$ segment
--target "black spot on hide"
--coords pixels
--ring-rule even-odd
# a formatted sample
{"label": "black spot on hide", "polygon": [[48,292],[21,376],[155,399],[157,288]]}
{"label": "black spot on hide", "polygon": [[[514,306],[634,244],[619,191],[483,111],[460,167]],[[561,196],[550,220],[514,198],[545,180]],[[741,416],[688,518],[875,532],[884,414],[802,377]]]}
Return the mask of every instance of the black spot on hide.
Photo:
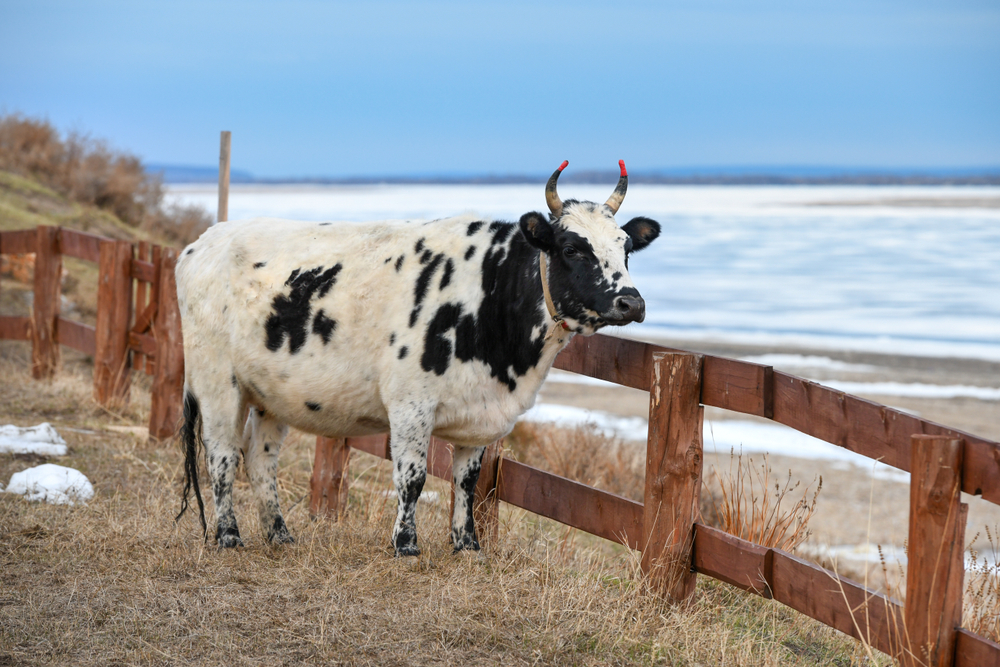
{"label": "black spot on hide", "polygon": [[470,245],[466,251],[464,257],[466,261],[470,260],[476,251],[476,246]]}
{"label": "black spot on hide", "polygon": [[398,273],[400,271],[404,261],[405,257],[405,255],[400,255],[396,262],[395,263],[395,269]]}
{"label": "black spot on hide", "polygon": [[428,324],[425,332],[421,366],[427,372],[444,375],[453,359],[463,362],[478,360],[489,366],[492,377],[514,391],[517,385],[517,379],[538,363],[543,343],[543,335],[532,336],[533,330],[542,331],[543,312],[538,306],[542,299],[537,260],[538,252],[528,244],[521,234],[515,234],[516,226],[509,223],[491,223],[490,228],[498,242],[485,251],[481,266],[481,280],[484,297],[479,304],[445,303],[440,305]]}
{"label": "black spot on hide", "polygon": [[399,351],[398,355],[398,359],[402,360],[402,359],[406,357],[408,353],[408,347],[406,346],[402,346]]}
{"label": "black spot on hide", "polygon": [[415,326],[417,320],[421,309],[421,305],[426,295],[430,281],[434,273],[443,260],[445,255],[439,253],[421,271],[415,284],[414,291],[414,307],[411,313],[409,325],[411,327]]}
{"label": "black spot on hide", "polygon": [[266,412],[264,409],[260,408],[258,408],[257,411],[258,416],[262,418],[263,417],[265,416]]}
{"label": "black spot on hide", "polygon": [[320,309],[313,320],[312,332],[321,336],[324,344],[328,344],[338,323],[334,320],[326,317],[323,309]]}
{"label": "black spot on hide", "polygon": [[266,264],[266,262],[258,262],[253,264],[253,269],[258,269],[264,267]]}
{"label": "black spot on hide", "polygon": [[395,332],[390,335],[389,344],[391,346],[393,346],[395,342],[396,336]]}
{"label": "black spot on hide", "polygon": [[231,384],[233,388],[236,388],[238,385],[237,379],[234,373],[231,376]]}
{"label": "black spot on hide", "polygon": [[421,255],[419,259],[420,264],[426,264],[434,254],[429,250],[425,249]]}
{"label": "black spot on hide", "polygon": [[416,243],[414,249],[415,253],[420,254],[424,249],[424,244],[425,238],[421,237]]}
{"label": "black spot on hide", "polygon": [[311,314],[311,300],[316,296],[322,298],[331,289],[342,267],[339,263],[325,271],[323,266],[303,272],[299,268],[293,271],[284,284],[292,288],[288,295],[281,294],[275,297],[272,303],[272,312],[265,323],[267,350],[277,351],[283,346],[286,336],[289,340],[289,350],[291,354],[297,353],[306,341],[306,326]]}
{"label": "black spot on hide", "polygon": [[386,264],[388,264],[391,260],[392,262],[392,257],[390,256],[385,259],[383,263]]}
{"label": "black spot on hide", "polygon": [[439,287],[442,290],[450,283],[454,266],[452,259],[449,258],[446,262],[441,281]]}
{"label": "black spot on hide", "polygon": [[477,221],[469,224],[467,231],[467,236],[471,236],[475,234],[480,229],[481,229],[484,224],[482,221]]}
{"label": "black spot on hide", "polygon": [[305,406],[311,411],[315,412],[321,410],[321,405],[317,403],[311,402],[305,402]]}
{"label": "black spot on hide", "polygon": [[195,250],[193,248],[189,248],[186,253],[188,255],[189,255],[193,254]]}

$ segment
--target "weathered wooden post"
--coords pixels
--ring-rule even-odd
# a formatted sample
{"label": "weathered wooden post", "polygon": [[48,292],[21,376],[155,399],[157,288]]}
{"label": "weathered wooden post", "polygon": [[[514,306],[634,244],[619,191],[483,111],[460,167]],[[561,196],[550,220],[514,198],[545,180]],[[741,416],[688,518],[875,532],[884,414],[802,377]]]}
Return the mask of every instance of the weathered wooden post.
{"label": "weathered wooden post", "polygon": [[310,514],[315,517],[322,516],[329,517],[336,521],[346,511],[349,488],[349,461],[351,449],[345,438],[328,438],[317,436],[314,467],[310,482]]}
{"label": "weathered wooden post", "polygon": [[230,162],[231,132],[222,130],[220,138],[219,181],[218,194],[218,222],[228,221],[228,200],[230,181]]}
{"label": "weathered wooden post", "polygon": [[57,322],[60,314],[61,292],[62,257],[59,246],[59,228],[51,226],[39,226],[36,231],[36,242],[34,274],[34,292],[32,326],[32,374],[35,379],[51,378],[57,371],[60,361],[60,350],[57,338]]}
{"label": "weathered wooden post", "polygon": [[501,439],[487,446],[482,458],[480,476],[476,487],[473,508],[473,514],[479,541],[482,547],[495,546],[498,535],[499,519],[499,500],[497,494],[497,487],[503,440]]}
{"label": "weathered wooden post", "polygon": [[702,434],[703,408],[700,403],[703,359],[701,355],[674,353],[653,353],[644,498],[644,524],[641,566],[656,590],[675,601],[686,600],[693,594],[697,577],[692,568],[693,525],[697,519],[702,474],[703,454]]}
{"label": "weathered wooden post", "polygon": [[130,388],[130,369],[128,347],[128,335],[132,311],[132,288],[131,265],[133,254],[133,246],[125,241],[104,240],[100,242],[98,300],[98,308],[95,333],[96,343],[94,374],[94,397],[97,402],[106,406],[127,402]]}
{"label": "weathered wooden post", "polygon": [[160,439],[171,437],[176,431],[181,419],[183,394],[184,371],[183,343],[179,308],[177,297],[175,271],[178,251],[168,248],[160,250],[157,294],[158,305],[152,327],[156,342],[156,357],[154,381],[152,386],[149,431],[151,436]]}
{"label": "weathered wooden post", "polygon": [[911,466],[910,511],[905,605],[904,610],[906,634],[903,649],[903,664],[909,667],[950,667],[953,663],[957,629],[961,624],[964,568],[964,534],[968,506],[960,502],[963,439],[944,436],[913,435],[911,439]]}

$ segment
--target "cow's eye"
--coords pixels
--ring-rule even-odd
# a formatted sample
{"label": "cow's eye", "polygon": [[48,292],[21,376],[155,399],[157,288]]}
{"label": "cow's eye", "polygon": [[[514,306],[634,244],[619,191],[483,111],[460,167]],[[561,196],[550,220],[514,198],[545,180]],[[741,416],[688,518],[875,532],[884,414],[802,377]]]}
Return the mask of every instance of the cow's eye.
{"label": "cow's eye", "polygon": [[563,248],[563,253],[565,257],[569,258],[573,258],[578,255],[578,251],[573,245],[568,245]]}

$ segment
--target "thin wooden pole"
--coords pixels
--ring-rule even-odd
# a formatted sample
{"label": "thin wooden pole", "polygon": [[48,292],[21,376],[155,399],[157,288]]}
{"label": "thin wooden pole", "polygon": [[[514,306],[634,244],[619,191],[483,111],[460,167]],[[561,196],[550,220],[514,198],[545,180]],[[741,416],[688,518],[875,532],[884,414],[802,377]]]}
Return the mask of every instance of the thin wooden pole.
{"label": "thin wooden pole", "polygon": [[475,491],[473,507],[473,516],[480,544],[484,547],[495,547],[498,535],[499,517],[499,500],[497,492],[497,487],[503,440],[501,439],[487,446],[482,458],[480,474]]}
{"label": "thin wooden pole", "polygon": [[127,402],[130,388],[130,376],[128,338],[132,312],[132,279],[130,272],[133,249],[132,245],[125,241],[104,240],[100,242],[98,300],[98,308],[95,333],[96,343],[94,374],[94,398],[101,405],[109,406]]}
{"label": "thin wooden pole", "polygon": [[36,231],[36,247],[34,273],[34,289],[32,331],[32,374],[35,379],[50,378],[57,372],[60,361],[60,350],[57,338],[56,326],[60,312],[61,294],[62,257],[59,246],[59,228],[52,226],[39,226]]}
{"label": "thin wooden pole", "polygon": [[703,457],[702,431],[703,408],[700,404],[703,359],[701,355],[673,353],[653,353],[644,497],[644,522],[641,566],[654,588],[662,594],[676,601],[686,600],[694,593],[696,578],[692,565],[693,526],[698,517],[698,507],[701,485]]}
{"label": "thin wooden pole", "polygon": [[231,132],[222,130],[220,140],[219,181],[218,204],[218,222],[228,221],[228,204],[230,177]]}
{"label": "thin wooden pole", "polygon": [[911,462],[910,511],[907,568],[907,588],[904,612],[907,635],[903,648],[903,664],[909,667],[951,667],[954,663],[956,631],[961,622],[964,567],[964,529],[968,506],[960,502],[963,439],[943,436],[913,435],[911,441]]}
{"label": "thin wooden pole", "polygon": [[153,298],[158,299],[157,312],[152,326],[156,341],[156,354],[155,373],[151,393],[149,432],[152,437],[161,439],[171,437],[177,430],[181,419],[184,372],[183,342],[179,309],[177,298],[175,274],[177,250],[164,247],[157,256],[158,278],[155,284],[156,292]]}
{"label": "thin wooden pole", "polygon": [[310,482],[310,514],[315,517],[323,516],[332,518],[335,522],[346,511],[349,488],[349,461],[351,449],[345,438],[329,438],[317,436],[314,467]]}

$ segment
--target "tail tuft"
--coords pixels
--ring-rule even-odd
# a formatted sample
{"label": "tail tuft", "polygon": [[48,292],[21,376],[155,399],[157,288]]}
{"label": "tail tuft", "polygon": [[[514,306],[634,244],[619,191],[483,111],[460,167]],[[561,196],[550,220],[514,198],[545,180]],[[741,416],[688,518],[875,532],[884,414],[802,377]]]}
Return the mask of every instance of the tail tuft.
{"label": "tail tuft", "polygon": [[188,390],[185,394],[183,413],[184,420],[181,430],[181,441],[184,451],[185,485],[183,491],[181,510],[175,518],[175,522],[181,518],[188,508],[189,495],[192,489],[199,508],[200,521],[203,528],[203,536],[207,541],[207,526],[198,477],[198,461],[199,445],[203,445],[201,434],[201,424],[199,403],[193,393]]}

